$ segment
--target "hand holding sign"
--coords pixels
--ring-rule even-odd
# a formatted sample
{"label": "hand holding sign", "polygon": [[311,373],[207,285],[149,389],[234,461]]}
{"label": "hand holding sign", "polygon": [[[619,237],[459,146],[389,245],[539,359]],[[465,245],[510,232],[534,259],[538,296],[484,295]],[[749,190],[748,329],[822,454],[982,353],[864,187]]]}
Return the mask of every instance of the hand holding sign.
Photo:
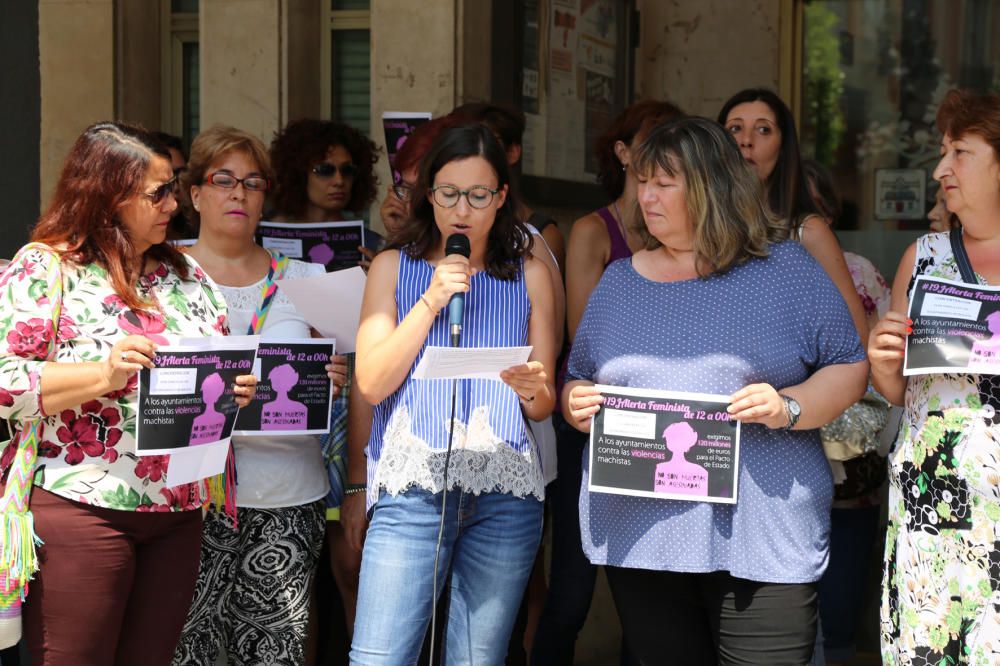
{"label": "hand holding sign", "polygon": [[254,398],[258,378],[252,374],[236,376],[233,389],[235,402],[241,408],[246,407]]}
{"label": "hand holding sign", "polygon": [[109,391],[115,391],[122,390],[127,384],[129,379],[143,368],[153,369],[157,344],[143,335],[130,335],[121,339],[114,344],[109,355],[102,365],[102,376]]}
{"label": "hand holding sign", "polygon": [[912,330],[910,326],[912,322],[905,316],[895,311],[888,311],[872,330],[869,337],[868,357],[874,374],[895,375],[901,373],[905,353],[906,337]]}
{"label": "hand holding sign", "polygon": [[592,418],[600,409],[605,400],[595,385],[587,383],[572,384],[566,399],[564,412],[570,415],[571,425],[582,432],[590,432]]}
{"label": "hand holding sign", "polygon": [[324,367],[333,385],[333,397],[335,398],[340,395],[347,380],[347,357],[342,355],[330,355],[330,363]]}
{"label": "hand holding sign", "polygon": [[734,420],[746,423],[752,423],[761,424],[771,429],[777,429],[785,427],[788,423],[788,417],[785,410],[784,401],[773,386],[765,383],[747,385],[735,393],[730,398],[731,403],[727,410]]}

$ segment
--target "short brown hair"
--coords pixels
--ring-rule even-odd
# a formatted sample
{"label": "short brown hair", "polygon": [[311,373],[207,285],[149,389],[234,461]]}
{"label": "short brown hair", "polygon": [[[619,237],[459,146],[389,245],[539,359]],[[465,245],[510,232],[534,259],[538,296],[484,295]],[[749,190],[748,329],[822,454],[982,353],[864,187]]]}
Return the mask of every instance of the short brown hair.
{"label": "short brown hair", "polygon": [[[701,277],[722,273],[754,257],[767,257],[770,244],[787,239],[789,231],[770,210],[766,202],[757,176],[744,160],[733,138],[718,124],[706,118],[688,117],[655,127],[632,155],[636,174],[652,177],[658,167],[672,177],[681,174],[685,180],[687,213],[693,225],[696,266]],[[635,225],[648,250],[659,248],[662,244],[650,234],[646,225]]]}
{"label": "short brown hair", "polygon": [[190,199],[190,188],[195,185],[202,185],[209,167],[220,158],[232,152],[243,152],[255,163],[257,170],[268,178],[270,182],[274,182],[268,151],[263,142],[257,137],[245,131],[229,126],[217,124],[199,134],[193,141],[187,170],[183,174],[181,180],[182,200],[187,218],[196,229],[200,226],[200,214],[194,209]]}
{"label": "short brown hair", "polygon": [[956,139],[968,134],[973,134],[981,137],[993,147],[995,160],[1000,161],[1000,95],[989,93],[980,93],[967,89],[953,89],[947,93],[938,110],[936,121],[937,127],[940,132]]}

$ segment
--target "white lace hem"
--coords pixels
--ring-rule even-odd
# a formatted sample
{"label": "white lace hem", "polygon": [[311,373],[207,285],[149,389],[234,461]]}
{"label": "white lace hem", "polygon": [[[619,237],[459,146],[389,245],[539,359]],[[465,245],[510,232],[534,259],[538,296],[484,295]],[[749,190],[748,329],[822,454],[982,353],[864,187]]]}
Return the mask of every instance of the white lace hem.
{"label": "white lace hem", "polygon": [[[455,420],[452,453],[448,468],[448,490],[456,488],[474,494],[493,492],[509,493],[516,497],[536,496],[540,500],[544,500],[544,482],[539,458],[534,448],[524,453],[518,452],[494,433],[489,421],[489,407],[481,406],[474,410],[468,426]],[[397,495],[412,487],[418,487],[435,493],[444,490],[444,468],[446,451],[434,448],[412,433],[410,416],[406,407],[400,407],[392,416],[384,434],[382,451],[370,490],[373,495],[371,502],[376,501],[379,490],[384,489],[391,495]],[[448,420],[443,418],[443,426],[447,430]]]}

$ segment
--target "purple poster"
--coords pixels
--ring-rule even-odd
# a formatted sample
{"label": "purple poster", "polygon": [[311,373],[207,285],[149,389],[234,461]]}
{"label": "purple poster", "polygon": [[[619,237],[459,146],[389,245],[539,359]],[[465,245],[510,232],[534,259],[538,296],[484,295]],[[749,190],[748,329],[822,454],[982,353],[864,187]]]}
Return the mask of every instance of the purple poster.
{"label": "purple poster", "polygon": [[335,348],[335,340],[315,338],[311,339],[261,340],[253,373],[259,378],[254,401],[239,413],[235,429],[235,434],[257,436],[323,434],[329,432],[329,421],[332,399],[331,383],[325,369]]}
{"label": "purple poster", "polygon": [[324,265],[328,273],[359,265],[361,254],[358,248],[362,246],[378,251],[383,240],[380,235],[366,228],[361,220],[353,221],[309,223],[286,223],[263,221],[259,225],[257,234],[259,243],[266,248],[276,250],[290,258]]}
{"label": "purple poster", "polygon": [[400,182],[400,176],[395,169],[395,156],[413,131],[432,117],[430,112],[384,112],[382,118],[386,142],[386,150],[394,184]]}
{"label": "purple poster", "polygon": [[167,454],[178,449],[222,441],[231,436],[239,411],[233,390],[236,377],[252,373],[259,338],[255,336],[232,336],[234,337],[185,340],[175,346],[164,346],[157,349],[154,370],[142,369],[139,374],[139,405],[136,430],[136,448],[138,456]]}
{"label": "purple poster", "polygon": [[656,498],[735,504],[737,498],[740,423],[731,420],[726,409],[730,401],[727,396],[649,390],[608,386],[597,386],[606,400],[591,426],[589,485],[591,491]]}
{"label": "purple poster", "polygon": [[911,291],[908,315],[912,322],[912,333],[907,336],[904,365],[904,375],[936,373],[971,373],[989,375],[1000,375],[1000,287],[968,284],[945,279],[921,276],[917,278]]}

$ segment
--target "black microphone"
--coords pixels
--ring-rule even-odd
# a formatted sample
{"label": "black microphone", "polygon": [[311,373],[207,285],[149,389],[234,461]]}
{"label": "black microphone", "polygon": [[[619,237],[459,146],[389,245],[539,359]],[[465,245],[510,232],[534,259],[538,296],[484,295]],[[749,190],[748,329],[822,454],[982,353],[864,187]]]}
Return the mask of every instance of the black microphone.
{"label": "black microphone", "polygon": [[[460,292],[452,295],[448,305],[451,336],[452,347],[458,347],[461,335],[464,310],[464,293]],[[470,242],[467,236],[455,233],[449,236],[446,241],[445,254],[449,255],[456,254],[469,259],[471,252]]]}

